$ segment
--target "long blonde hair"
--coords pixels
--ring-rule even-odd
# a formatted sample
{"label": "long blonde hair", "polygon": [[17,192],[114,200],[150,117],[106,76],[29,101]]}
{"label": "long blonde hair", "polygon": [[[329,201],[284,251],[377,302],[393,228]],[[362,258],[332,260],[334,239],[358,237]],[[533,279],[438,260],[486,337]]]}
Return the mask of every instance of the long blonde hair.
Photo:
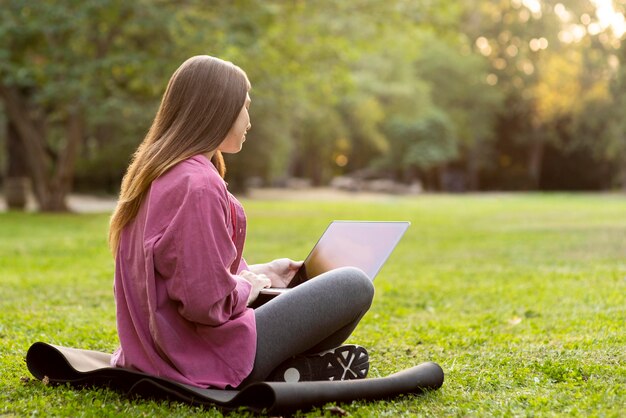
{"label": "long blonde hair", "polygon": [[155,118],[147,134],[135,153],[122,182],[118,204],[110,220],[109,237],[109,246],[114,255],[117,251],[122,229],[135,218],[152,182],[176,164],[195,155],[214,152],[212,161],[223,178],[225,174],[225,165],[222,155],[217,149],[228,133],[238,116],[245,102],[250,86],[246,73],[232,63],[208,56],[195,56],[184,62],[175,72],[170,79]]}

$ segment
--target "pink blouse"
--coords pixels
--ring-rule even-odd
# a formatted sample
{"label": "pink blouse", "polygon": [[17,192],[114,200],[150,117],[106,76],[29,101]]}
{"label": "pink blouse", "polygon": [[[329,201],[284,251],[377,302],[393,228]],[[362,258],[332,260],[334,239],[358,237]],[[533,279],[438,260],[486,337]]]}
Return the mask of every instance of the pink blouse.
{"label": "pink blouse", "polygon": [[136,218],[123,229],[116,257],[114,290],[120,348],[113,354],[112,365],[134,369],[194,386],[224,388],[228,385],[237,386],[252,370],[256,348],[256,331],[254,311],[246,306],[251,284],[237,274],[248,267],[242,257],[246,226],[246,219],[242,206],[228,191],[225,183],[214,166],[206,157],[199,155],[181,162],[153,182]]}

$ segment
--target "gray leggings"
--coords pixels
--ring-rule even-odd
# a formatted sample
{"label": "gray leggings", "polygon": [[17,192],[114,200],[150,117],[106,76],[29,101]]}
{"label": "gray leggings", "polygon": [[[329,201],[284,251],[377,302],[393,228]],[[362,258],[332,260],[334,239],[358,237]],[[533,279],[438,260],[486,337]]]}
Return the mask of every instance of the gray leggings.
{"label": "gray leggings", "polygon": [[371,305],[374,293],[373,283],[360,269],[345,267],[325,273],[296,287],[292,290],[273,299],[255,310],[257,334],[257,344],[255,361],[253,370],[240,386],[253,382],[264,380],[277,366],[294,355],[309,353],[315,353],[334,348],[342,344],[350,335]]}

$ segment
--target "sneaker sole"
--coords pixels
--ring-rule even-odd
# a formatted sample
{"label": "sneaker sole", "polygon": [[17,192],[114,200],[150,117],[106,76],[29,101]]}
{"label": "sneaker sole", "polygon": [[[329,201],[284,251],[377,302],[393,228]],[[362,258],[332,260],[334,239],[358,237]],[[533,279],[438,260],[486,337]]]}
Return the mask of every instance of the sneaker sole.
{"label": "sneaker sole", "polygon": [[362,379],[366,377],[369,370],[369,357],[366,349],[360,346],[352,345],[345,345],[321,355],[298,356],[285,363],[277,370],[273,373],[272,380],[291,382],[306,381],[322,381],[326,380],[330,381],[345,380]]}
{"label": "sneaker sole", "polygon": [[357,346],[352,346],[348,345],[339,347],[332,352],[324,354],[315,362],[319,364],[316,370],[321,370],[320,376],[324,378],[319,380],[345,380],[362,379],[366,377],[369,370],[369,357],[367,352],[363,347]]}

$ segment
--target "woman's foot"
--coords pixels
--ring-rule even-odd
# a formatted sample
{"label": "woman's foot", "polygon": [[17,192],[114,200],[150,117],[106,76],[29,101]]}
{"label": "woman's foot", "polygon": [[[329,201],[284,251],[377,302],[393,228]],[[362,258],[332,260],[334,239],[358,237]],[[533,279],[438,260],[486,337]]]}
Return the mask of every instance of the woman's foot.
{"label": "woman's foot", "polygon": [[275,369],[266,380],[271,381],[294,382],[330,380],[328,381],[361,379],[366,377],[369,369],[369,358],[366,348],[355,345],[344,345],[322,353],[307,355],[299,355],[287,360]]}

